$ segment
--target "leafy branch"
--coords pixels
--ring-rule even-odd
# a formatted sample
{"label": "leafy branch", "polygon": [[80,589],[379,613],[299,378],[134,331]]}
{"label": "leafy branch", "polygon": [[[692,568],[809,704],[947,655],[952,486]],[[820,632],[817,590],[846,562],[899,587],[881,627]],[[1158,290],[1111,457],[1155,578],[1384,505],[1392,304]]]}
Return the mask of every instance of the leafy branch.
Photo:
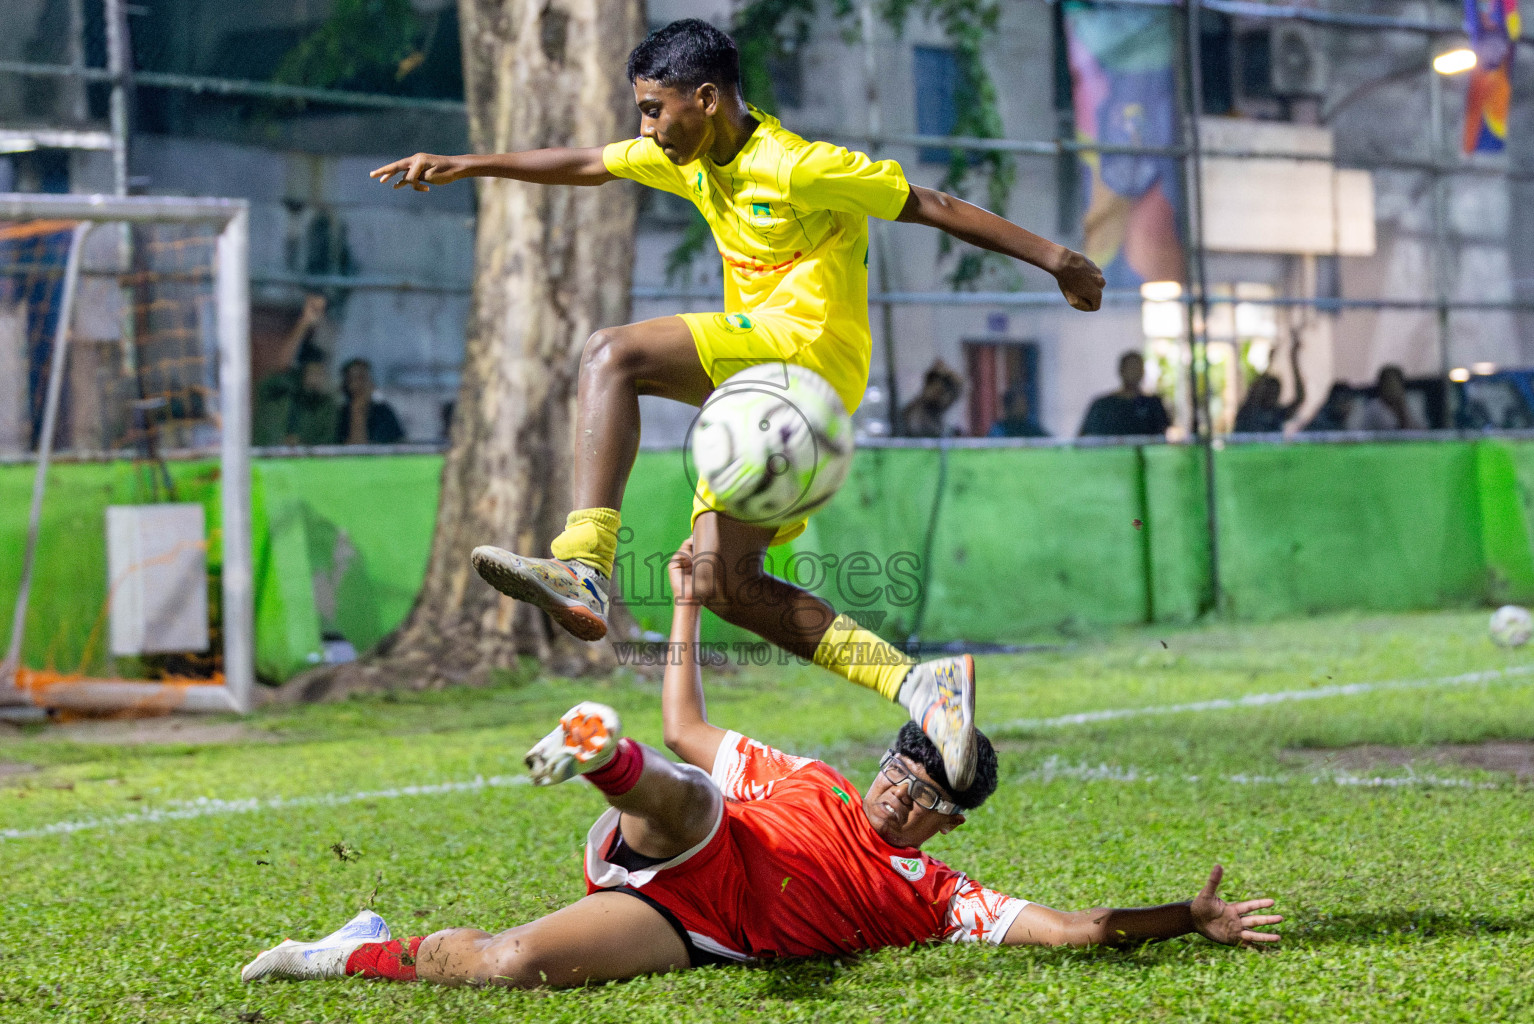
{"label": "leafy branch", "polygon": [[410,0],[335,0],[330,16],[283,57],[273,76],[276,82],[322,88],[361,84],[382,84],[381,80],[401,81],[421,64],[435,28],[415,13]]}

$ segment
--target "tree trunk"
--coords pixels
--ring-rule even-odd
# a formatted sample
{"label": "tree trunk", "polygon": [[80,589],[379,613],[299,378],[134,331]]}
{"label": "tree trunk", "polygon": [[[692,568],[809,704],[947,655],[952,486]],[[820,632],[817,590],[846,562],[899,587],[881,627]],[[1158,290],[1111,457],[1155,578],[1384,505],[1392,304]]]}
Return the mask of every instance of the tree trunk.
{"label": "tree trunk", "polygon": [[[476,179],[478,208],[474,293],[462,374],[427,574],[407,621],[370,656],[353,664],[311,673],[291,686],[298,700],[331,697],[365,689],[434,688],[451,683],[483,684],[527,654],[559,673],[599,671],[614,665],[610,643],[585,644],[567,635],[533,607],[504,597],[479,580],[468,559],[476,544],[493,543],[524,554],[545,555],[572,504],[573,413],[581,348],[593,330],[628,320],[637,195],[634,186],[619,182],[596,188],[538,186],[499,179]],[[597,146],[632,135],[636,115],[623,66],[644,25],[643,0],[459,0],[471,140],[477,152]]]}

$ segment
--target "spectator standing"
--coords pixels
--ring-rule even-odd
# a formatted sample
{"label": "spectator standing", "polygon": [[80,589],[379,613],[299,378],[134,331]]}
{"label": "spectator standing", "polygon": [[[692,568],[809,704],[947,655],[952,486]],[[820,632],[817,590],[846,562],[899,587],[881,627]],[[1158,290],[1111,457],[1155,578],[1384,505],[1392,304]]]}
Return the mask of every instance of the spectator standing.
{"label": "spectator standing", "polygon": [[1081,425],[1080,436],[1130,436],[1163,434],[1171,424],[1160,396],[1142,393],[1145,366],[1143,356],[1134,350],[1121,354],[1118,365],[1121,386],[1118,390],[1101,396],[1093,401]]}
{"label": "spectator standing", "polygon": [[337,407],[326,368],[326,352],[312,341],[313,330],[324,320],[327,304],[323,295],[311,294],[306,299],[298,321],[279,346],[277,363],[285,368],[267,376],[256,385],[252,414],[252,444],[259,447],[324,445],[334,442]]}
{"label": "spectator standing", "polygon": [[1014,388],[1006,393],[1003,399],[1003,417],[993,424],[987,434],[991,437],[1015,437],[1036,438],[1049,436],[1032,414],[1026,393],[1019,388]]}
{"label": "spectator standing", "polygon": [[1377,381],[1377,394],[1364,405],[1360,429],[1368,431],[1423,430],[1428,428],[1411,408],[1407,401],[1404,373],[1398,365],[1388,364],[1380,369]]}
{"label": "spectator standing", "polygon": [[915,398],[901,410],[902,435],[909,437],[943,437],[951,433],[944,422],[944,416],[957,401],[962,392],[962,380],[956,372],[941,360],[936,360],[926,372],[922,389]]}
{"label": "spectator standing", "polygon": [[1269,373],[1263,373],[1254,379],[1245,400],[1236,415],[1234,429],[1235,433],[1277,433],[1282,431],[1289,420],[1298,412],[1306,397],[1306,391],[1299,365],[1300,346],[1297,337],[1291,345],[1291,364],[1295,386],[1295,398],[1287,405],[1280,405],[1282,384],[1277,377]]}
{"label": "spectator standing", "polygon": [[375,385],[370,362],[363,358],[354,358],[346,363],[342,371],[342,383],[346,400],[341,409],[337,425],[337,442],[343,444],[394,444],[404,439],[404,431],[394,410],[388,403],[377,400],[375,396]]}

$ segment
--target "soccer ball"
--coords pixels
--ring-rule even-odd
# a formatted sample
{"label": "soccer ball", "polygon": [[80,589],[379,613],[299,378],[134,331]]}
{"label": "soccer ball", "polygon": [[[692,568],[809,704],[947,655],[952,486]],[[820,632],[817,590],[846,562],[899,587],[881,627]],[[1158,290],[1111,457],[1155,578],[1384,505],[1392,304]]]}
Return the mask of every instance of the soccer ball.
{"label": "soccer ball", "polygon": [[799,365],[777,362],[755,365],[726,379],[703,405],[693,427],[689,446],[694,469],[716,498],[715,510],[741,521],[776,528],[803,518],[830,501],[845,479],[854,455],[852,421],[840,396],[823,377]]}
{"label": "soccer ball", "polygon": [[1498,645],[1511,648],[1521,646],[1529,641],[1534,632],[1534,618],[1528,609],[1515,605],[1506,605],[1497,609],[1491,616],[1489,627],[1491,638]]}

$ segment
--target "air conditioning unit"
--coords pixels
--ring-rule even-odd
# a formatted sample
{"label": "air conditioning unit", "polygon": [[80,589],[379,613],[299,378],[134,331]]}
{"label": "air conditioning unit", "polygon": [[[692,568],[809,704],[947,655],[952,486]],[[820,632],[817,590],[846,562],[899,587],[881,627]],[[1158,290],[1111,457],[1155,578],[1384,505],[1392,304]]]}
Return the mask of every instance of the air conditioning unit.
{"label": "air conditioning unit", "polygon": [[1287,23],[1272,26],[1269,36],[1269,63],[1272,95],[1279,97],[1316,97],[1324,94],[1329,79],[1329,63],[1321,44],[1321,38],[1314,26],[1302,23]]}

